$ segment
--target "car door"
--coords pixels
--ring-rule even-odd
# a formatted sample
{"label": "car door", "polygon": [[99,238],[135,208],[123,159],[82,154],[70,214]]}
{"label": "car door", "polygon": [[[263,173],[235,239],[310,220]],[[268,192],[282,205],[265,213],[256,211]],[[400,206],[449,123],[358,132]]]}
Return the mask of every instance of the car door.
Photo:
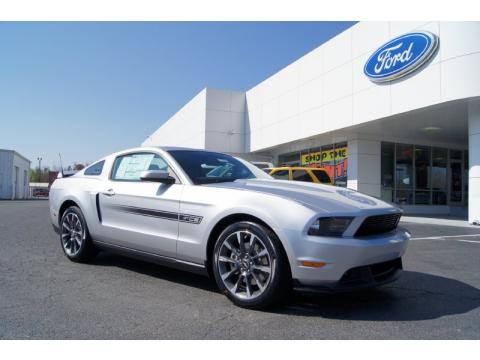
{"label": "car door", "polygon": [[[99,195],[99,205],[101,220],[101,234],[104,241],[114,245],[150,253],[171,257],[176,257],[176,244],[178,236],[178,218],[179,204],[183,186],[167,163],[159,154],[148,152],[136,152],[116,156],[108,179],[105,184],[105,188]],[[177,181],[173,184],[165,184],[157,182],[140,181],[140,173],[146,170],[167,170]]]}

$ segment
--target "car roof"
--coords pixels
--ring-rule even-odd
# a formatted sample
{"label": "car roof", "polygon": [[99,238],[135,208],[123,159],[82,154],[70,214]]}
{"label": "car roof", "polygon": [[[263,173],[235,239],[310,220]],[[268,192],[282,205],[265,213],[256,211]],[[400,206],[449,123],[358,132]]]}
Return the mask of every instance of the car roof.
{"label": "car roof", "polygon": [[190,151],[206,152],[221,153],[221,152],[212,151],[203,149],[193,148],[184,147],[168,146],[149,146],[147,147],[137,147],[125,149],[123,150],[109,155],[113,155],[115,156],[119,154],[129,153],[132,152],[151,151],[160,150],[165,152],[177,150]]}

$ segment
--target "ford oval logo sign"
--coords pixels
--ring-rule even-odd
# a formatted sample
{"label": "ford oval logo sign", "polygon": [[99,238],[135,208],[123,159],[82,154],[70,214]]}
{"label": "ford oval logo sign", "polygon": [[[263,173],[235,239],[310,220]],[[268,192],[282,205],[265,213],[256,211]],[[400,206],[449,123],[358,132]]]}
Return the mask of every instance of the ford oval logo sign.
{"label": "ford oval logo sign", "polygon": [[423,31],[421,32],[414,32],[403,35],[392,40],[385,44],[373,53],[373,54],[368,60],[364,67],[364,74],[372,81],[378,83],[390,81],[400,78],[414,71],[431,58],[438,46],[438,37],[432,33]]}

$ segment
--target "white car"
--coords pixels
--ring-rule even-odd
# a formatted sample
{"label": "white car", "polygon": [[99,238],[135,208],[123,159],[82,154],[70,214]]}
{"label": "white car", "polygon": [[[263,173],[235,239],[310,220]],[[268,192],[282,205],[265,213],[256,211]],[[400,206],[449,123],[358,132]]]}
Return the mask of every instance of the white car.
{"label": "white car", "polygon": [[106,157],[72,176],[56,179],[50,190],[50,216],[54,227],[58,230],[63,251],[70,260],[80,262],[91,260],[99,249],[114,251],[122,254],[213,276],[222,292],[240,307],[260,308],[281,300],[292,289],[305,292],[321,292],[344,291],[377,286],[396,280],[402,271],[402,258],[410,236],[407,231],[397,227],[401,214],[399,209],[377,199],[343,188],[327,185],[276,180],[246,161],[225,154],[195,149],[145,147],[123,151]]}

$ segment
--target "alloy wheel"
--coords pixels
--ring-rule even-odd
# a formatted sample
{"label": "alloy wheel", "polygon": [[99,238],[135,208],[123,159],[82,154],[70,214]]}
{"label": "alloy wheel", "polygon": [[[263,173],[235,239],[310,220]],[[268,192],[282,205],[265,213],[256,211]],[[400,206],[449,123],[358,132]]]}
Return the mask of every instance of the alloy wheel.
{"label": "alloy wheel", "polygon": [[262,294],[268,287],[274,273],[274,257],[269,251],[264,241],[259,237],[253,233],[247,230],[241,230],[233,233],[226,237],[221,245],[216,257],[217,265],[218,270],[223,283],[230,293],[236,297],[248,300],[255,298]]}
{"label": "alloy wheel", "polygon": [[70,212],[63,217],[62,223],[62,227],[61,234],[62,244],[66,253],[70,256],[74,256],[78,253],[85,238],[83,226],[81,221],[78,215],[72,212]]}

